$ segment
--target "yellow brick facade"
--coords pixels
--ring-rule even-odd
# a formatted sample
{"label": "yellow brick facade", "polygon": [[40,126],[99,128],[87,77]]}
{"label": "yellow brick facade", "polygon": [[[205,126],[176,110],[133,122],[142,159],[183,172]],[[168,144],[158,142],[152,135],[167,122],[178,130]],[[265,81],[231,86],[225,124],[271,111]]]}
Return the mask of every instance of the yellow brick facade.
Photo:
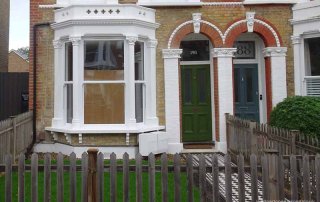
{"label": "yellow brick facade", "polygon": [[[166,49],[169,37],[175,28],[182,23],[192,19],[192,13],[202,13],[202,18],[214,23],[224,32],[228,24],[237,19],[245,17],[247,11],[255,11],[256,15],[262,17],[272,23],[279,33],[283,43],[282,46],[288,48],[286,60],[287,64],[287,82],[288,96],[294,95],[293,54],[290,38],[292,32],[292,28],[288,20],[292,18],[291,5],[261,5],[257,6],[214,6],[192,7],[156,7],[156,22],[161,24],[156,33],[156,39],[158,40],[157,53],[157,114],[161,125],[165,125],[164,84],[164,67],[161,49]],[[43,27],[38,29],[37,45],[37,131],[43,131],[45,127],[50,126],[53,116],[53,93],[54,79],[53,58],[54,60],[52,43],[53,37],[53,32],[51,28],[47,27]],[[125,134],[110,135],[93,134],[91,135],[83,135],[83,144],[92,145],[126,145]],[[38,5],[45,4],[54,4],[55,0],[45,0],[41,2],[37,1],[31,0],[31,30],[34,24],[42,22],[53,22],[53,9],[39,9]],[[33,70],[33,52],[30,55],[30,107],[32,110]],[[137,134],[130,136],[130,145],[137,145]],[[66,140],[64,134],[59,134],[58,139],[65,143]],[[78,139],[77,135],[72,135],[72,141],[77,146]],[[31,38],[30,50],[32,50],[33,39]],[[125,3],[131,3],[129,0],[119,1]]]}

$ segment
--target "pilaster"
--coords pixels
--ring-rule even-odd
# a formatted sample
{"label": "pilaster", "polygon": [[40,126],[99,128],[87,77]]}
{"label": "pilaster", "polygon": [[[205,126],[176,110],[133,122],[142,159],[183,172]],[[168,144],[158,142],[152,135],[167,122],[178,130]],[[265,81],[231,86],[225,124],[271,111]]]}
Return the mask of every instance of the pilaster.
{"label": "pilaster", "polygon": [[285,47],[268,47],[263,50],[264,57],[270,57],[271,69],[271,83],[272,103],[272,107],[276,106],[279,102],[283,101],[287,96],[286,75],[286,56],[287,48]]}
{"label": "pilaster", "polygon": [[234,110],[233,95],[234,97],[233,88],[233,63],[232,59],[234,56],[235,51],[236,53],[236,48],[213,48],[211,51],[212,55],[217,61],[217,67],[213,67],[217,69],[218,79],[217,84],[218,82],[218,99],[219,107],[218,111],[219,131],[219,141],[216,142],[217,148],[219,151],[226,153],[227,149],[226,138],[226,128],[225,113],[234,114],[233,108]]}
{"label": "pilaster", "polygon": [[159,122],[157,117],[156,104],[157,106],[156,99],[156,94],[157,90],[156,85],[157,78],[156,77],[156,47],[158,43],[156,39],[152,39],[148,40],[146,45],[147,49],[145,52],[145,56],[146,62],[145,71],[146,75],[145,79],[147,84],[146,91],[146,124],[151,125],[159,125]]}
{"label": "pilaster", "polygon": [[126,102],[129,109],[127,124],[129,125],[136,124],[135,111],[135,60],[134,49],[135,43],[138,39],[138,37],[134,36],[127,36],[126,38],[128,45],[128,67],[127,71],[125,71],[128,75],[127,79],[126,92],[126,99],[130,101]]}
{"label": "pilaster", "polygon": [[168,153],[174,153],[182,151],[183,147],[180,138],[180,122],[179,89],[179,59],[183,49],[163,49],[162,52],[164,61],[165,93],[165,111],[166,127],[166,131],[169,136]]}
{"label": "pilaster", "polygon": [[54,117],[52,120],[52,127],[58,127],[62,125],[63,123],[63,88],[64,68],[64,53],[63,49],[64,43],[60,40],[55,40],[53,41],[54,53]]}
{"label": "pilaster", "polygon": [[80,49],[81,37],[79,36],[73,36],[69,38],[72,43],[73,49],[73,99],[73,116],[72,123],[73,127],[79,127],[80,125],[80,119],[81,103],[81,99],[79,99],[81,96],[82,91],[81,78],[81,71],[83,71],[83,67],[82,67],[79,59],[80,53]]}
{"label": "pilaster", "polygon": [[291,38],[293,47],[294,57],[294,81],[295,91],[295,95],[302,95],[303,93],[303,82],[304,72],[302,68],[301,70],[301,59],[303,56],[301,49],[301,37],[299,36],[292,36]]}

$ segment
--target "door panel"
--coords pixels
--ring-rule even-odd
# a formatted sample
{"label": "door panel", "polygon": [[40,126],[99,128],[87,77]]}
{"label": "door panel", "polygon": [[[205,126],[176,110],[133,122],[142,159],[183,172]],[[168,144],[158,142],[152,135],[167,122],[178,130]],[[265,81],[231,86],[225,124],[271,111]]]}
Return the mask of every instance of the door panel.
{"label": "door panel", "polygon": [[234,67],[234,80],[235,102],[235,116],[246,119],[253,120],[259,122],[259,100],[258,73],[258,69],[257,64],[235,64]]}
{"label": "door panel", "polygon": [[182,110],[182,138],[183,142],[196,142],[211,141],[212,139],[211,99],[210,76],[210,65],[194,65],[190,66],[181,66],[181,76]]}

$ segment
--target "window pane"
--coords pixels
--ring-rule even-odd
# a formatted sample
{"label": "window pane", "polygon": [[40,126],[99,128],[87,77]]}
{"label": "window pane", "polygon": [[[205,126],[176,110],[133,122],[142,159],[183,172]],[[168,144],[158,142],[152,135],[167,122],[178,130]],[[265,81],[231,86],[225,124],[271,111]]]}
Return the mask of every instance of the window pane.
{"label": "window pane", "polygon": [[183,49],[181,60],[182,61],[208,61],[209,59],[209,41],[207,40],[196,40],[194,41],[182,41],[181,44],[180,48]]}
{"label": "window pane", "polygon": [[309,47],[309,55],[310,65],[307,66],[310,66],[311,76],[319,76],[320,74],[320,37],[316,38],[314,38],[306,39],[307,42]]}
{"label": "window pane", "polygon": [[246,82],[247,96],[246,100],[248,101],[246,102],[253,102],[253,80],[252,76],[253,70],[252,68],[246,68],[245,70]]}
{"label": "window pane", "polygon": [[235,98],[235,102],[240,102],[239,92],[240,88],[239,90],[240,86],[240,68],[235,68],[234,71],[234,88]]}
{"label": "window pane", "polygon": [[135,106],[136,122],[139,123],[143,122],[143,117],[144,109],[143,105],[144,91],[144,84],[140,83],[136,83],[135,86]]}
{"label": "window pane", "polygon": [[143,42],[136,42],[135,45],[135,80],[144,80],[144,46]]}
{"label": "window pane", "polygon": [[197,81],[198,79],[198,89],[199,103],[206,103],[207,95],[207,82],[206,84],[207,80],[206,69],[199,69],[198,72]]}
{"label": "window pane", "polygon": [[123,41],[86,41],[85,44],[84,80],[124,80],[124,45]]}
{"label": "window pane", "polygon": [[73,88],[72,84],[66,84],[66,103],[67,113],[66,115],[67,123],[72,123],[73,115]]}
{"label": "window pane", "polygon": [[67,42],[65,46],[65,81],[72,81],[73,79],[73,47],[71,42]]}
{"label": "window pane", "polygon": [[187,104],[191,104],[192,102],[192,69],[188,68],[189,69],[183,69],[184,73],[184,77],[183,94],[184,103]]}
{"label": "window pane", "polygon": [[86,84],[84,88],[84,124],[124,124],[124,84]]}

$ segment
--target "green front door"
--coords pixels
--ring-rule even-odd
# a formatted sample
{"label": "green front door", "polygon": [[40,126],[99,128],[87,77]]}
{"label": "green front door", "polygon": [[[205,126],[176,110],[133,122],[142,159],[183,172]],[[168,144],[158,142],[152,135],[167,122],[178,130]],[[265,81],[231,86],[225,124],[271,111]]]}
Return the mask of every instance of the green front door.
{"label": "green front door", "polygon": [[182,113],[182,138],[183,142],[212,142],[212,137],[211,100],[210,77],[210,65],[186,65],[181,67],[181,73]]}
{"label": "green front door", "polygon": [[234,80],[235,102],[235,115],[240,118],[247,119],[259,122],[259,103],[258,72],[258,68],[257,64],[235,64],[234,67]]}

